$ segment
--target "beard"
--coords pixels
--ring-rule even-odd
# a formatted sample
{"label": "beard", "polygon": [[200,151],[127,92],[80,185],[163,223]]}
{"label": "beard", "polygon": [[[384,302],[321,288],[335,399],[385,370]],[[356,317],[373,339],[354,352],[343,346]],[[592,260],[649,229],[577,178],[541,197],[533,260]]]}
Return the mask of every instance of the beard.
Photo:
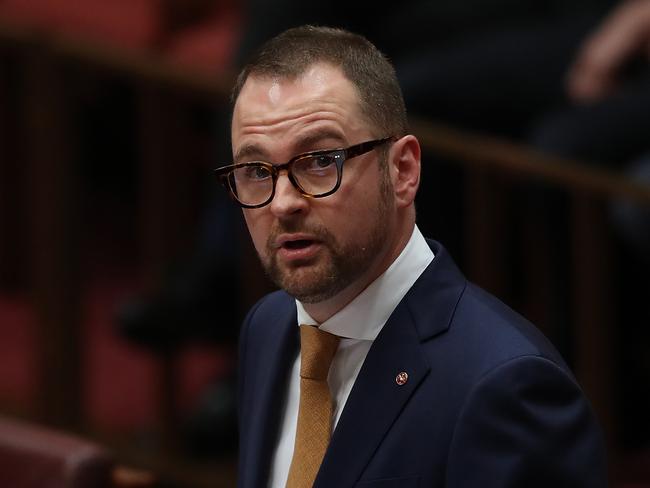
{"label": "beard", "polygon": [[[378,200],[376,204],[370,231],[363,239],[346,242],[341,242],[322,225],[312,225],[296,221],[278,223],[269,236],[266,247],[266,257],[261,259],[265,272],[274,283],[295,298],[304,303],[319,303],[335,296],[368,271],[381,253],[388,240],[389,223],[386,218],[393,201],[392,187],[387,174],[382,178]],[[304,233],[315,236],[321,246],[320,253],[312,260],[285,265],[279,262],[274,244],[278,236],[283,233]]]}

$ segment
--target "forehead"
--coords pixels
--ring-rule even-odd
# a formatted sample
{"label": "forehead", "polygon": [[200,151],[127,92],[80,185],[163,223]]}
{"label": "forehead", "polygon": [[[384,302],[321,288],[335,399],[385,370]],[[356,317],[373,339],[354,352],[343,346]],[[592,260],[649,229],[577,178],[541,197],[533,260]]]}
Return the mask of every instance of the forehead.
{"label": "forehead", "polygon": [[246,81],[235,104],[233,113],[232,128],[233,144],[243,137],[266,134],[271,134],[288,136],[293,131],[303,130],[314,124],[336,125],[341,131],[354,130],[363,125],[367,126],[361,114],[358,90],[351,81],[347,79],[340,68],[324,63],[319,63],[311,66],[302,74],[294,78],[287,78],[251,76]]}

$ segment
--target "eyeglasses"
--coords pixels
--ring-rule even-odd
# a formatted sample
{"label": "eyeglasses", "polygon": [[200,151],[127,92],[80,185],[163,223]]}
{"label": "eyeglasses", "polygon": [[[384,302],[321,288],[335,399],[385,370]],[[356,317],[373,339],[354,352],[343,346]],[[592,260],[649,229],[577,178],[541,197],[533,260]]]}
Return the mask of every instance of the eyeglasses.
{"label": "eyeglasses", "polygon": [[362,155],[385,143],[395,141],[395,136],[368,141],[341,149],[315,151],[301,154],[294,157],[286,163],[276,165],[261,161],[254,161],[225,166],[214,170],[216,175],[235,200],[244,208],[260,208],[271,202],[274,197],[277,181],[280,171],[286,169],[288,177],[293,185],[303,196],[313,198],[321,198],[332,194],[340,187],[342,176],[343,163],[349,159]]}

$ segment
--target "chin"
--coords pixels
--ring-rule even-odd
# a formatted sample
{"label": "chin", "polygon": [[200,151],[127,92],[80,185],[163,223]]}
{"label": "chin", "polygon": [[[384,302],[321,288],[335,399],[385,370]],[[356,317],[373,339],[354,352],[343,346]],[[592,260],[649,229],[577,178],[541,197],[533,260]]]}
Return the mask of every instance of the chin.
{"label": "chin", "polygon": [[275,283],[293,297],[304,303],[318,303],[331,298],[345,288],[345,284],[341,282],[340,277],[337,273],[331,273],[332,270],[322,265],[318,266],[314,266],[294,268],[284,268],[276,273],[269,273]]}

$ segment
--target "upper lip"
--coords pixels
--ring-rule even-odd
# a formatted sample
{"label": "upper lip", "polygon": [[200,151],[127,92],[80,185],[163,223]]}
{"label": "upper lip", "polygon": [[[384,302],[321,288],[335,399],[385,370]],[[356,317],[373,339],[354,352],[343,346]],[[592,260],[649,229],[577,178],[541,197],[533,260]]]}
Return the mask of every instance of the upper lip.
{"label": "upper lip", "polygon": [[307,241],[318,241],[314,236],[308,234],[298,233],[293,233],[291,234],[281,234],[275,241],[275,247],[279,248],[283,246],[288,242],[304,240]]}

